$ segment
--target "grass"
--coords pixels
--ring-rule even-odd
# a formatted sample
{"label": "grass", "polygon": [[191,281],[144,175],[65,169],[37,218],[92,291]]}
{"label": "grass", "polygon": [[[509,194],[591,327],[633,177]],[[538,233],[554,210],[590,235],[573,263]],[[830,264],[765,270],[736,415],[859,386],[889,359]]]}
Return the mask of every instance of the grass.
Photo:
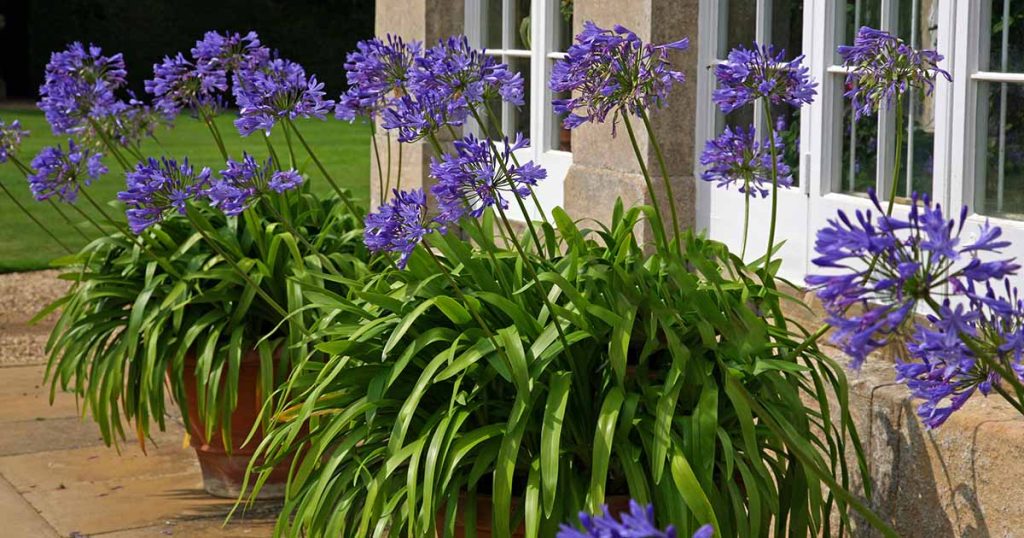
{"label": "grass", "polygon": [[[298,127],[336,181],[343,187],[350,189],[357,200],[364,201],[368,198],[370,155],[369,126],[335,121],[308,120],[297,122]],[[0,191],[0,272],[22,271],[45,268],[53,260],[66,254],[65,250],[28,218],[4,193]],[[222,157],[204,123],[183,115],[173,128],[162,128],[156,134],[156,140],[148,140],[143,147],[143,156],[188,158],[197,165],[208,166],[216,172],[224,168]],[[86,244],[88,238],[95,238],[98,232],[88,225],[67,223],[48,203],[34,201],[25,178],[13,164],[0,165],[0,181],[27,208],[70,248],[77,250]],[[42,114],[35,110],[2,110],[0,119],[9,122],[17,119],[32,133],[18,152],[18,157],[27,164],[42,147],[60,143],[66,147],[66,139],[53,136]],[[225,114],[217,118],[217,124],[224,138],[229,155],[237,159],[245,150],[262,160],[269,152],[259,133],[243,139],[232,125],[233,116]],[[109,157],[104,160],[111,172],[87,188],[97,201],[110,201],[114,206],[107,209],[108,213],[120,218],[122,209],[116,202],[116,193],[124,188],[123,171],[114,159]],[[315,190],[327,193],[331,188],[296,140],[295,145],[296,168],[306,174]],[[288,160],[288,150],[279,125],[272,138],[275,149],[282,160]],[[80,196],[77,207],[94,216],[98,213]],[[77,222],[85,221],[73,208],[63,207],[63,212]]]}

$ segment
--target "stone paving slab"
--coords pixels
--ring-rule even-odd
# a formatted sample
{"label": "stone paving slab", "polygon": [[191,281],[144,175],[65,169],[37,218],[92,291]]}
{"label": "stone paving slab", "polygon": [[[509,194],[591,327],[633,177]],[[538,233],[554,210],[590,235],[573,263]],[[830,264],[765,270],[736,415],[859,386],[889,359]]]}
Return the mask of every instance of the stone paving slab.
{"label": "stone paving slab", "polygon": [[58,391],[52,406],[49,401],[50,383],[44,381],[45,366],[21,366],[3,368],[0,377],[3,381],[0,386],[0,424],[30,420],[79,417],[79,409],[74,396]]}
{"label": "stone paving slab", "polygon": [[2,522],[4,535],[14,537],[33,537],[46,538],[58,536],[57,531],[24,499],[18,493],[7,481],[0,477],[0,522]]}

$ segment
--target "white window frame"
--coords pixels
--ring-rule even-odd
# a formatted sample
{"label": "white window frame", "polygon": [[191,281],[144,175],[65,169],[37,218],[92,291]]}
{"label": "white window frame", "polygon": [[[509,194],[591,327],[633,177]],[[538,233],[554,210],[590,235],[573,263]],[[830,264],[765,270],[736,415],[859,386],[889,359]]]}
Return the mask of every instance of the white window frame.
{"label": "white window frame", "polygon": [[[565,53],[557,50],[557,35],[560,13],[558,0],[531,0],[530,13],[531,21],[531,50],[507,49],[489,49],[484,52],[506,62],[511,58],[528,58],[530,62],[530,85],[527,89],[530,108],[530,132],[522,134],[530,139],[532,146],[515,154],[520,161],[532,160],[547,170],[548,176],[533,189],[543,209],[548,213],[555,207],[564,205],[564,186],[565,178],[573,161],[571,152],[551,149],[553,138],[559,136],[559,132],[554,128],[552,103],[553,96],[548,84],[553,62],[564,57]],[[483,48],[482,28],[486,21],[488,5],[484,0],[465,0],[465,33],[474,47]],[[511,15],[514,0],[503,0],[503,44],[514,43],[514,36],[517,29]],[[527,203],[527,208],[531,219],[540,218],[533,203]],[[502,125],[510,125],[511,119],[508,109],[503,109]],[[518,208],[513,204],[512,212],[521,218]]]}
{"label": "white window frame", "polygon": [[[844,0],[804,0],[803,49],[811,76],[818,84],[816,100],[801,111],[799,186],[780,191],[777,239],[783,239],[781,276],[800,284],[807,273],[819,271],[812,263],[815,234],[841,209],[849,214],[874,207],[864,196],[842,193],[842,166],[836,152],[842,152],[843,92],[835,81],[841,77],[842,68],[834,64],[836,46],[843,44],[840,37]],[[941,77],[936,81],[934,97],[935,130],[932,197],[946,207],[973,206],[977,81],[994,74],[977,72],[980,9],[975,1],[937,0],[937,51],[946,58],[940,65],[954,76],[951,84]],[[715,83],[712,68],[718,48],[720,0],[701,0],[700,66],[698,80],[698,116],[695,150],[699,156],[706,140],[716,135],[716,110],[709,99]],[[698,223],[713,238],[723,241],[738,252],[742,239],[742,193],[724,191],[698,179]],[[770,215],[770,200],[752,200],[751,221],[747,259],[752,261],[763,254]],[[893,157],[889,144],[881,145],[877,158],[876,190],[888,193]],[[990,219],[1004,226],[1004,230],[1024,252],[1024,222]],[[762,43],[767,36],[767,0],[759,0],[757,38]],[[896,0],[882,0],[882,28],[891,28],[896,12]],[[892,115],[881,112],[878,123],[892,125]],[[972,214],[969,222],[982,223],[986,217]],[[704,172],[698,158],[695,163],[695,175]],[[896,213],[906,212],[906,206],[897,203]],[[964,233],[972,234],[976,228],[970,223]]]}

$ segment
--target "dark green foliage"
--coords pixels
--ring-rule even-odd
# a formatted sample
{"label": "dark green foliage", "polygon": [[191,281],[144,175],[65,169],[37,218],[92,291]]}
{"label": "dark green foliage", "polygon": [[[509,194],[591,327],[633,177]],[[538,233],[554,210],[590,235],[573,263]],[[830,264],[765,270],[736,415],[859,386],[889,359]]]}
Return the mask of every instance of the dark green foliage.
{"label": "dark green foliage", "polygon": [[[406,271],[388,271],[368,278],[352,300],[310,290],[306,294],[327,317],[319,327],[317,348],[331,356],[326,362],[305,362],[282,389],[285,396],[260,451],[275,462],[299,451],[277,532],[284,536],[431,536],[440,513],[449,524],[439,532],[449,537],[458,498],[492,497],[496,537],[524,522],[529,536],[553,536],[558,523],[573,519],[579,510],[595,511],[612,494],[654,503],[660,524],[674,523],[683,537],[703,523],[713,523],[721,536],[806,536],[831,534],[829,514],[837,505],[846,526],[848,471],[842,454],[856,439],[847,415],[845,378],[841,368],[811,346],[799,348],[805,333],[781,314],[781,297],[771,276],[754,274],[719,243],[690,235],[682,258],[647,255],[637,244],[633,228],[647,208],[624,209],[618,205],[611,230],[580,231],[564,212],[554,210],[558,231],[545,226],[545,236],[563,246],[564,254],[550,263],[534,259],[543,291],[528,277],[521,258],[494,246],[488,234],[470,230],[479,250],[452,236],[430,238],[458,291],[423,248],[415,252]],[[571,349],[564,348],[553,321],[560,321]],[[555,317],[542,305],[541,292],[555,304]],[[473,320],[478,311],[487,327]]]}
{"label": "dark green foliage", "polygon": [[[275,379],[287,378],[291,365],[307,357],[303,335],[315,316],[305,311],[301,285],[316,285],[344,295],[345,285],[326,283],[316,275],[323,271],[353,277],[366,273],[368,256],[361,242],[361,225],[332,198],[321,200],[306,188],[273,202],[320,252],[331,252],[329,257],[319,256],[279,222],[261,219],[251,210],[237,219],[228,219],[213,209],[189,207],[190,219],[174,217],[141,236],[149,251],[118,232],[89,243],[81,252],[60,261],[67,268],[62,277],[74,283],[68,293],[39,314],[39,318],[58,308],[61,313],[47,347],[50,357],[47,373],[53,389],[73,390],[99,425],[107,444],[126,438],[125,423],[131,423],[140,443],[146,439],[152,422],[164,428],[165,377],[169,375],[171,394],[179,405],[184,406],[183,375],[197,375],[200,412],[209,434],[217,426],[229,432],[229,417],[236,404],[238,365],[244,353],[259,346],[262,366],[262,394],[273,394]],[[286,320],[204,240],[197,227],[243,268],[249,279],[291,314]],[[194,353],[198,359],[197,372],[184,372],[183,363],[186,353]]]}

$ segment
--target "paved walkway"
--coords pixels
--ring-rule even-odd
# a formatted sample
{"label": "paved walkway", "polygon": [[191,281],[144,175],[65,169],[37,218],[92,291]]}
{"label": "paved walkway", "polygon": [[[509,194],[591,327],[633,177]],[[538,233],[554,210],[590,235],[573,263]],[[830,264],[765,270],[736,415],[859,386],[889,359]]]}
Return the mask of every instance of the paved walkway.
{"label": "paved walkway", "polygon": [[52,319],[32,327],[26,323],[40,307],[66,289],[53,271],[0,275],[0,482],[0,536],[5,538],[68,537],[104,537],[119,538],[159,536],[204,537],[258,537],[271,535],[275,506],[262,503],[224,526],[224,517],[232,507],[232,501],[209,497],[202,491],[200,472],[191,448],[183,447],[184,431],[177,422],[170,421],[168,431],[155,434],[156,446],[148,446],[148,455],[144,455],[136,444],[121,445],[121,453],[104,445],[95,424],[88,418],[81,418],[74,396],[58,393],[52,406],[48,403],[49,383],[44,384],[45,357],[43,350]]}

